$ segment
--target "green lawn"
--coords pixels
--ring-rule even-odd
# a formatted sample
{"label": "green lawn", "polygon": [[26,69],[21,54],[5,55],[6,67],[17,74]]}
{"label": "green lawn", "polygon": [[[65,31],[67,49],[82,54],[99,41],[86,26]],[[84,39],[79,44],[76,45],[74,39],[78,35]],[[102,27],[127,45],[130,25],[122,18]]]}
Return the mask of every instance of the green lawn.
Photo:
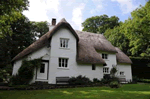
{"label": "green lawn", "polygon": [[40,90],[28,90],[18,91],[14,90],[10,91],[0,91],[0,99],[150,99],[150,84],[126,84],[128,85],[124,85],[120,88],[116,89],[112,89],[108,87],[94,87],[76,88],[72,88],[58,89]]}

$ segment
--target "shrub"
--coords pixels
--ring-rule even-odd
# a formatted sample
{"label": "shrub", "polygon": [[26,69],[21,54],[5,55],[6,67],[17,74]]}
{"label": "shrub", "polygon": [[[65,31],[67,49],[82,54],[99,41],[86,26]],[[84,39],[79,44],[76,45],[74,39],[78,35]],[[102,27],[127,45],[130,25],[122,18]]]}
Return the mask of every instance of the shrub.
{"label": "shrub", "polygon": [[11,86],[11,84],[14,85],[25,85],[30,84],[28,83],[32,80],[34,73],[34,69],[40,66],[41,64],[41,58],[37,59],[31,60],[27,61],[29,60],[24,60],[23,59],[22,64],[18,71],[18,74],[17,74],[13,76],[12,77],[10,81],[11,81],[10,84]]}
{"label": "shrub", "polygon": [[103,78],[106,79],[111,79],[110,74],[105,74]]}
{"label": "shrub", "polygon": [[0,82],[7,82],[8,83],[10,77],[9,73],[5,70],[0,69]]}
{"label": "shrub", "polygon": [[100,80],[96,78],[93,78],[93,83],[100,83]]}
{"label": "shrub", "polygon": [[86,85],[91,83],[90,79],[87,77],[80,75],[76,77],[71,77],[68,82],[69,82],[70,85]]}
{"label": "shrub", "polygon": [[110,87],[113,88],[118,88],[120,86],[118,82],[117,81],[114,81],[110,82]]}

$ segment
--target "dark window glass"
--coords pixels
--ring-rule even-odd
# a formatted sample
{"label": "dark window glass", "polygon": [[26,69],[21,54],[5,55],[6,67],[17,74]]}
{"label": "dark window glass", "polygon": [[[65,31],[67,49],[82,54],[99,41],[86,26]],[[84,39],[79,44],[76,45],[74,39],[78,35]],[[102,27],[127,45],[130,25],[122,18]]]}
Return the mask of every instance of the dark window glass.
{"label": "dark window glass", "polygon": [[40,71],[40,73],[44,73],[45,71],[45,64],[41,64]]}
{"label": "dark window glass", "polygon": [[96,68],[95,64],[92,64],[92,70],[96,70]]}
{"label": "dark window glass", "polygon": [[64,59],[62,59],[62,67],[64,67]]}
{"label": "dark window glass", "polygon": [[60,39],[60,47],[62,47],[62,39]]}
{"label": "dark window glass", "polygon": [[104,54],[102,54],[102,58],[104,59]]}
{"label": "dark window glass", "polygon": [[65,65],[65,67],[67,67],[68,61],[68,59],[64,59],[66,60]]}
{"label": "dark window glass", "polygon": [[61,58],[59,58],[59,67],[61,67]]}
{"label": "dark window glass", "polygon": [[107,59],[107,54],[105,54],[105,59]]}

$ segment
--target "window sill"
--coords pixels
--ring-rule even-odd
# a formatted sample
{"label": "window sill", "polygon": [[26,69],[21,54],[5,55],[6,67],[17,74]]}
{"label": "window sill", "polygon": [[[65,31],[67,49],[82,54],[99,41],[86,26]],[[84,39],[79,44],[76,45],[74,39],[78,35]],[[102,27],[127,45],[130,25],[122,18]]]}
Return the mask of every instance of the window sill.
{"label": "window sill", "polygon": [[59,47],[59,49],[70,50],[70,48],[67,48]]}
{"label": "window sill", "polygon": [[60,69],[69,70],[69,68],[58,67],[57,69]]}

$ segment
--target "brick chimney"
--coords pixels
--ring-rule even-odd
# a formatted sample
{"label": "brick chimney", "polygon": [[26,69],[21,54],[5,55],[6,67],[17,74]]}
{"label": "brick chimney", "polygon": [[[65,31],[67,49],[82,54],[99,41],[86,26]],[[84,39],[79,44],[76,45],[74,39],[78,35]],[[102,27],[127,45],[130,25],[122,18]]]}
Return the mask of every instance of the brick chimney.
{"label": "brick chimney", "polygon": [[56,23],[56,19],[54,18],[52,18],[51,25],[49,25],[49,31],[53,29],[55,27]]}

